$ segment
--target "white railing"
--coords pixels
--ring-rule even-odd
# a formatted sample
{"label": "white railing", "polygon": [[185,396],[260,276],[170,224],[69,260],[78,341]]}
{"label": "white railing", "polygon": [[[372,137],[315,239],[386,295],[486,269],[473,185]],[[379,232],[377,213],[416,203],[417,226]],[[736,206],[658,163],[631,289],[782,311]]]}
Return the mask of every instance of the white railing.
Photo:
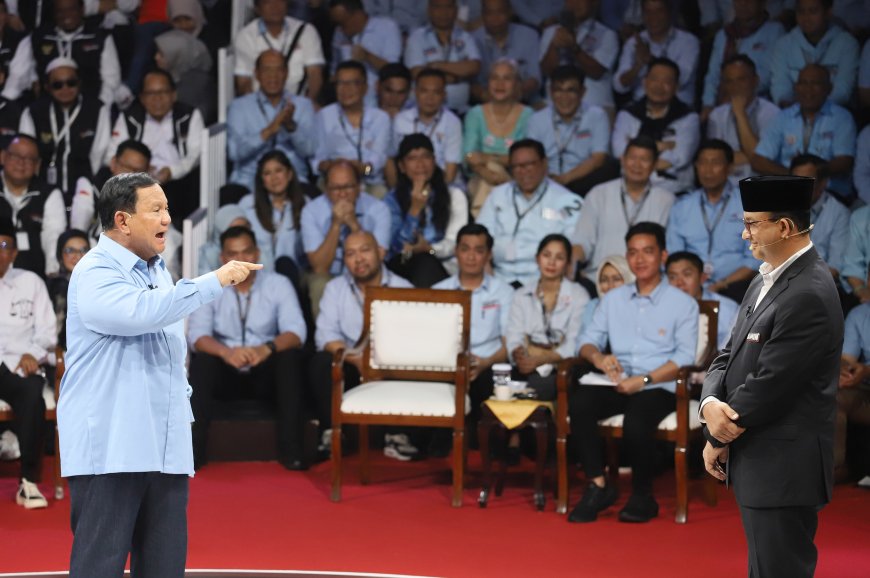
{"label": "white railing", "polygon": [[228,109],[230,104],[235,96],[234,76],[235,62],[235,56],[232,46],[220,48],[218,52],[218,122],[222,123],[226,122]]}
{"label": "white railing", "polygon": [[215,212],[219,206],[219,190],[227,181],[226,165],[227,160],[226,141],[226,123],[217,123],[203,130],[200,163],[200,207],[207,209],[207,218],[209,225],[213,224]]}
{"label": "white railing", "polygon": [[198,260],[200,247],[205,244],[208,238],[209,227],[206,208],[200,207],[184,220],[183,225],[183,256],[182,277],[186,279],[192,279],[197,276],[199,267]]}
{"label": "white railing", "polygon": [[231,28],[231,38],[234,42],[238,32],[254,17],[254,0],[232,0]]}

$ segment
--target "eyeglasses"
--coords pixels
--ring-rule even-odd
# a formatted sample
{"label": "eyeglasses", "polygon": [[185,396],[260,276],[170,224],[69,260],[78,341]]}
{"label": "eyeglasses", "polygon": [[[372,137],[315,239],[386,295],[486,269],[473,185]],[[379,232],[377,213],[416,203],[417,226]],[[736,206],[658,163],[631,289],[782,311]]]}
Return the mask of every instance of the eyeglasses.
{"label": "eyeglasses", "polygon": [[541,159],[523,162],[521,163],[515,163],[510,165],[510,170],[514,171],[534,168],[541,164]]}
{"label": "eyeglasses", "polygon": [[331,185],[327,185],[326,190],[331,193],[335,193],[347,191],[355,191],[359,189],[359,183],[349,183],[347,184]]}
{"label": "eyeglasses", "polygon": [[777,217],[773,218],[759,220],[749,221],[745,220],[741,220],[747,232],[750,234],[752,233],[751,228],[752,226],[760,223],[769,222],[774,222],[780,220],[780,218]]}
{"label": "eyeglasses", "polygon": [[22,155],[14,152],[7,151],[6,156],[7,160],[17,161],[26,164],[34,164],[39,161],[39,157],[34,157]]}
{"label": "eyeglasses", "polygon": [[86,247],[84,248],[66,247],[62,251],[63,255],[78,255],[82,256],[86,254],[90,249]]}
{"label": "eyeglasses", "polygon": [[142,91],[140,96],[146,97],[150,97],[157,96],[161,97],[166,96],[172,93],[172,89],[166,88],[168,89],[162,89]]}
{"label": "eyeglasses", "polygon": [[49,87],[53,90],[59,90],[65,87],[70,88],[74,88],[79,86],[79,80],[76,78],[69,78],[69,79],[53,81],[49,83]]}
{"label": "eyeglasses", "polygon": [[0,251],[9,252],[13,251],[16,249],[16,245],[12,242],[7,241],[3,241],[1,242],[0,243]]}

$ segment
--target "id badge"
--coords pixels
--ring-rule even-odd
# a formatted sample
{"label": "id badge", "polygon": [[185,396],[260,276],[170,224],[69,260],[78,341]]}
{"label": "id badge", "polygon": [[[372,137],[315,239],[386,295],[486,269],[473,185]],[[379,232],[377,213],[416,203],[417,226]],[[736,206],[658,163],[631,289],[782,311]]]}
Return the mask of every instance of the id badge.
{"label": "id badge", "polygon": [[51,162],[46,170],[46,183],[53,186],[57,184],[57,168],[55,164]]}
{"label": "id badge", "polygon": [[513,238],[505,243],[505,260],[509,262],[515,261],[517,257],[517,253],[516,242]]}
{"label": "id badge", "polygon": [[708,276],[708,278],[712,278],[712,277],[714,270],[713,264],[710,262],[705,262],[703,266],[703,270],[704,274]]}
{"label": "id badge", "polygon": [[552,221],[556,220],[560,220],[561,216],[559,211],[548,207],[542,208],[542,217],[546,220]]}
{"label": "id badge", "polygon": [[26,232],[22,231],[18,231],[16,234],[16,242],[17,250],[22,252],[30,250],[29,240],[29,236]]}

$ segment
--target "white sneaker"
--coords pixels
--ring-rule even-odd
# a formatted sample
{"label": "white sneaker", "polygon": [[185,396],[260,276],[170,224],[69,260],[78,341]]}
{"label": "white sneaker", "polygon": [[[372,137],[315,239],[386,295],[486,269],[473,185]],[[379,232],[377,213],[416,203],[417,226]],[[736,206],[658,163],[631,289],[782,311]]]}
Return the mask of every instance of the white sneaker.
{"label": "white sneaker", "polygon": [[411,444],[406,434],[385,434],[385,438],[384,455],[388,457],[402,461],[409,461],[418,457],[419,451],[416,447]]}
{"label": "white sneaker", "polygon": [[858,486],[864,488],[870,488],[870,475],[866,476],[865,476],[860,480],[857,483]]}
{"label": "white sneaker", "polygon": [[20,458],[20,448],[17,436],[10,430],[5,430],[0,437],[0,460],[7,461],[12,461]]}
{"label": "white sneaker", "polygon": [[42,495],[35,483],[31,482],[22,477],[16,497],[16,503],[26,509],[33,509],[46,508],[48,505],[46,498]]}

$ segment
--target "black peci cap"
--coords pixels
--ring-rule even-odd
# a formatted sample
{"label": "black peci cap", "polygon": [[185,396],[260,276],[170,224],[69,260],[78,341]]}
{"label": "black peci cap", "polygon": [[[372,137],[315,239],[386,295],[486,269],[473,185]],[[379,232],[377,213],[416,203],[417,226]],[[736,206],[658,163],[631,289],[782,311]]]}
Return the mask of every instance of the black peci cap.
{"label": "black peci cap", "polygon": [[744,179],[739,182],[743,210],[747,212],[796,212],[811,211],[812,197],[815,179],[807,177],[789,176],[756,176]]}

